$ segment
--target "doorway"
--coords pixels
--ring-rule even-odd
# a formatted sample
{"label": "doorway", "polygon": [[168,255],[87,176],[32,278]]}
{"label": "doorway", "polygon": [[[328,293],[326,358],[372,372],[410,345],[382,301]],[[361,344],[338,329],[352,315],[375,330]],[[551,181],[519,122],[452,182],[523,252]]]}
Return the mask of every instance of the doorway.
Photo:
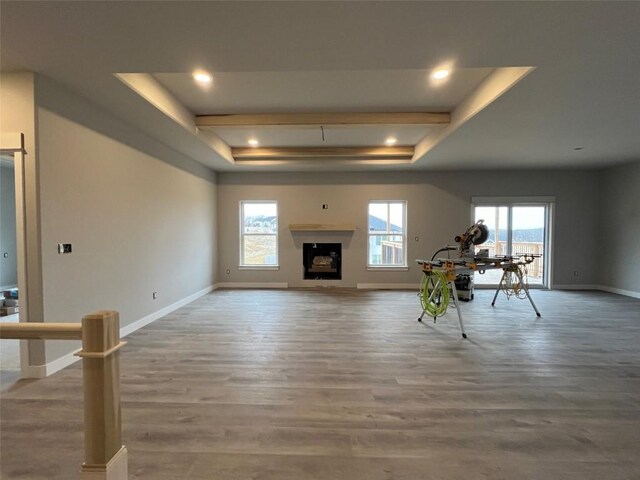
{"label": "doorway", "polygon": [[[0,158],[0,322],[13,323],[19,322],[18,256],[17,249],[15,166],[13,153],[1,153]],[[20,340],[3,340],[0,344],[0,368],[3,384],[9,379],[19,376],[21,367],[20,358]]]}
{"label": "doorway", "polygon": [[[8,287],[0,290],[0,297],[3,301],[2,309],[6,306],[12,308],[8,315],[0,316],[0,322],[18,321],[23,323],[29,320],[27,278],[25,191],[25,158],[24,135],[20,133],[3,133],[0,137],[0,161],[3,165],[1,173],[3,177],[0,181],[0,200],[1,226],[4,231],[0,240],[0,280],[0,287]],[[30,359],[32,351],[31,347],[33,342],[43,343],[39,340],[1,340],[0,345],[0,359],[2,359],[0,385],[3,390],[22,377],[34,376],[31,371]]]}
{"label": "doorway", "polygon": [[[489,230],[489,239],[484,244],[476,246],[476,252],[482,249],[489,249],[489,256],[531,254],[537,257],[526,269],[527,277],[530,287],[547,288],[550,283],[550,263],[551,219],[553,203],[549,201],[541,202],[520,201],[515,200],[505,201],[475,199],[472,208],[472,216],[474,222],[482,219]],[[482,274],[475,272],[474,280],[475,284],[481,286],[497,286],[502,275],[502,270],[490,270]]]}

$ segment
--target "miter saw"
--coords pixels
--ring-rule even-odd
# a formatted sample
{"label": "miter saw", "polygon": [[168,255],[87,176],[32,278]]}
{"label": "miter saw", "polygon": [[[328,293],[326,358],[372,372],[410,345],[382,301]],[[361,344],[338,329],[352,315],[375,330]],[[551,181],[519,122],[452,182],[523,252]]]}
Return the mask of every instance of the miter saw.
{"label": "miter saw", "polygon": [[471,250],[473,246],[485,243],[489,237],[489,228],[484,224],[484,220],[479,220],[467,229],[464,234],[456,236],[454,239],[458,244],[459,255],[461,258],[466,257],[474,257],[475,253]]}
{"label": "miter saw", "polygon": [[[445,314],[451,297],[456,308],[463,338],[468,338],[464,329],[463,317],[458,304],[458,294],[456,283],[457,278],[460,286],[460,278],[465,276],[471,279],[474,272],[484,273],[486,270],[503,269],[503,274],[497,288],[492,303],[494,307],[500,289],[505,291],[508,296],[513,295],[519,298],[527,298],[539,318],[541,316],[530,295],[526,279],[526,266],[534,261],[539,255],[530,254],[489,256],[489,249],[481,249],[478,253],[474,252],[474,247],[487,241],[489,237],[489,230],[482,220],[478,220],[463,233],[453,238],[458,245],[448,245],[436,251],[430,260],[415,259],[422,268],[423,274],[419,296],[423,311],[418,319],[421,323],[426,313],[435,320]],[[436,258],[439,252],[456,250],[459,258]]]}

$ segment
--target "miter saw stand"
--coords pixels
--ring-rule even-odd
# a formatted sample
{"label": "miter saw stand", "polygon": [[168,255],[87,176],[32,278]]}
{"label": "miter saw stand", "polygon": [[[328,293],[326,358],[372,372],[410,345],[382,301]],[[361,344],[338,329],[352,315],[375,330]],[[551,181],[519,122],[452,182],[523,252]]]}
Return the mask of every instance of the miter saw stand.
{"label": "miter saw stand", "polygon": [[[438,316],[445,315],[450,291],[453,296],[453,302],[457,312],[463,339],[467,338],[462,314],[459,304],[455,281],[456,276],[460,274],[472,274],[477,271],[483,273],[487,270],[503,269],[503,274],[495,292],[491,305],[494,306],[499,292],[506,283],[508,276],[512,273],[516,276],[522,289],[538,317],[541,315],[532,298],[520,268],[533,262],[539,255],[528,254],[518,255],[490,256],[472,253],[472,247],[484,243],[488,238],[488,229],[480,219],[466,231],[463,235],[454,237],[458,246],[447,246],[437,251],[431,260],[415,260],[421,266],[424,275],[420,294],[423,310],[417,321],[421,322],[426,313],[433,317],[435,322]],[[446,250],[457,250],[460,258],[454,259],[434,258],[438,252]]]}

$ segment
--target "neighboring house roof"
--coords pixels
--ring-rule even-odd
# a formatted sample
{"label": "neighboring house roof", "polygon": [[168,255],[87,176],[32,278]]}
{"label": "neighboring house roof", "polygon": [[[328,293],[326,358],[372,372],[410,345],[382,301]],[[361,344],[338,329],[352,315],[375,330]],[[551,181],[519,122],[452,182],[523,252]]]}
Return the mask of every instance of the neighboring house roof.
{"label": "neighboring house roof", "polygon": [[[370,231],[386,231],[387,228],[386,221],[372,215],[369,215],[369,219],[368,223]],[[395,232],[402,233],[402,228],[396,225],[391,224],[390,231]]]}

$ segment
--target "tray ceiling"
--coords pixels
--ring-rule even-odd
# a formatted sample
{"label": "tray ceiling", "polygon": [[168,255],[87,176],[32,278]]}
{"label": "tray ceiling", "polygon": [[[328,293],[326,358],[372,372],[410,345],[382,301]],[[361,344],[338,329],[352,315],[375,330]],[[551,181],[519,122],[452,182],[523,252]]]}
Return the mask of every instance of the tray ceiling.
{"label": "tray ceiling", "polygon": [[[217,171],[303,170],[310,162],[250,165],[234,164],[231,147],[218,134],[196,126],[196,115],[231,113],[450,111],[451,125],[434,129],[416,144],[412,161],[390,165],[383,162],[315,162],[315,170],[419,169],[594,168],[640,159],[640,96],[637,89],[640,82],[640,2],[340,2],[104,2],[38,1],[30,2],[2,2],[0,37],[0,66],[3,71],[31,71],[84,98],[137,132],[151,138]],[[433,96],[429,90],[418,92],[424,75],[445,61],[455,64],[448,88]],[[155,75],[153,93],[144,97],[114,76],[118,72]],[[213,72],[214,84],[210,94],[188,87],[188,74],[198,67]],[[278,142],[293,142],[284,128]],[[231,132],[219,132],[233,143]]]}

